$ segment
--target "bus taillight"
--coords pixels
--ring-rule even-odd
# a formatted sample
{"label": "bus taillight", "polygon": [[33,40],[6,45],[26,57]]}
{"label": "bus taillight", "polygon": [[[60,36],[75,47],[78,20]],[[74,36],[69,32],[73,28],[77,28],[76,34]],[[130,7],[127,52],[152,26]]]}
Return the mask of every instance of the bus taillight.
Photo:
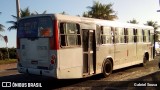
{"label": "bus taillight", "polygon": [[54,64],[55,62],[56,57],[57,56],[53,55],[51,57],[51,64]]}

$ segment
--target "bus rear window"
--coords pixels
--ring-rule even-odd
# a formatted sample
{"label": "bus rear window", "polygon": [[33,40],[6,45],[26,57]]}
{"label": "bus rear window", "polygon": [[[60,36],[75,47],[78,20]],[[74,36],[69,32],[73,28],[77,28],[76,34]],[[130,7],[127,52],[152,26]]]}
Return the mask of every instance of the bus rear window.
{"label": "bus rear window", "polygon": [[18,37],[24,38],[33,37],[51,37],[53,34],[53,26],[52,21],[50,17],[35,17],[37,18],[32,18],[24,19],[19,21],[18,32]]}

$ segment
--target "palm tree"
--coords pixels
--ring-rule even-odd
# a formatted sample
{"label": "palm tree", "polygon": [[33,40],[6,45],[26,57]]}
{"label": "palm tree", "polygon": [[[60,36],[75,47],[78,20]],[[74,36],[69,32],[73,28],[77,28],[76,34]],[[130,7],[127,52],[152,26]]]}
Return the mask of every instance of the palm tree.
{"label": "palm tree", "polygon": [[[1,23],[0,26],[0,31],[4,31],[4,27]],[[0,14],[2,13],[1,11]]]}
{"label": "palm tree", "polygon": [[[29,7],[26,8],[22,10],[21,8],[21,13],[20,14],[21,18],[24,17],[33,15],[37,15],[39,13],[35,11],[34,13],[31,13]],[[11,15],[15,20],[16,21],[7,21],[7,23],[11,23],[13,25],[8,28],[9,31],[13,29],[17,29],[17,16]],[[47,11],[45,11],[41,14],[46,14]]]}
{"label": "palm tree", "polygon": [[[8,28],[9,31],[13,29],[17,29],[17,16],[11,15],[15,20],[16,21],[7,21],[7,23],[11,23],[13,25]],[[31,14],[28,6],[27,9],[26,7],[23,11],[21,8],[20,18],[28,16],[32,15]]]}
{"label": "palm tree", "polygon": [[132,19],[134,20],[127,21],[127,23],[138,24],[139,22],[138,23],[136,19]]}
{"label": "palm tree", "polygon": [[[31,15],[38,15],[39,14],[36,10],[33,14],[32,12]],[[46,9],[42,14],[46,14],[47,13]]]}
{"label": "palm tree", "polygon": [[59,14],[66,15],[68,14],[64,11]]}
{"label": "palm tree", "polygon": [[15,29],[17,29],[17,16],[11,15],[15,20],[16,21],[8,21],[6,22],[12,24],[12,26],[8,27],[8,29],[9,31]]}
{"label": "palm tree", "polygon": [[31,14],[30,9],[29,11],[29,7],[25,8],[23,11],[21,8],[21,11],[20,16],[23,17],[30,16]]}
{"label": "palm tree", "polygon": [[95,18],[109,20],[113,20],[118,18],[115,12],[112,8],[113,4],[109,3],[111,4],[104,4],[94,1],[93,6],[90,6],[86,7],[90,9],[89,10],[88,12],[84,12],[83,15],[85,17]]}
{"label": "palm tree", "polygon": [[146,25],[151,26],[155,29],[153,30],[157,30],[159,27],[157,23],[157,21],[154,21],[150,20],[152,21],[147,21],[147,23],[143,25]]}

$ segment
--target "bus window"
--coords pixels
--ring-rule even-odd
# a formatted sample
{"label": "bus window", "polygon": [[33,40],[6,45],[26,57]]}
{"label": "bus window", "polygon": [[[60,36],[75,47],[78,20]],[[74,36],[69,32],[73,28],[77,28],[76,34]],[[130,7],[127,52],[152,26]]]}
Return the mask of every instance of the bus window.
{"label": "bus window", "polygon": [[124,28],[116,28],[115,31],[115,39],[116,41],[114,42],[119,43],[124,43],[125,42],[124,37]]}
{"label": "bus window", "polygon": [[18,37],[23,38],[21,37],[28,38],[32,38],[45,37],[43,38],[48,37],[52,37],[53,35],[53,25],[52,21],[50,17],[38,17],[34,18],[30,18],[25,20],[20,20],[18,26],[19,30],[18,28],[18,34],[17,32]]}
{"label": "bus window", "polygon": [[148,42],[150,41],[150,34],[149,30],[145,30],[144,33],[144,35],[147,43]]}
{"label": "bus window", "polygon": [[148,39],[149,41],[148,42],[152,41],[150,39],[151,35],[150,34],[150,30],[148,30],[148,36],[149,34]]}
{"label": "bus window", "polygon": [[138,42],[137,41],[137,29],[133,29],[134,39],[134,43]]}
{"label": "bus window", "polygon": [[137,32],[137,42],[143,42],[143,36],[142,29],[138,29]]}
{"label": "bus window", "polygon": [[125,34],[124,38],[124,42],[127,43],[128,43],[129,37],[128,32],[129,32],[127,28],[124,28],[124,36]]}
{"label": "bus window", "polygon": [[146,30],[142,30],[143,40],[143,42],[146,42]]}
{"label": "bus window", "polygon": [[111,28],[112,27],[102,27],[102,31],[101,29],[102,33],[101,34],[102,40],[102,44],[114,43],[113,42],[113,32]]}
{"label": "bus window", "polygon": [[65,23],[60,23],[60,28],[61,40],[61,46],[66,46],[65,33],[64,29],[65,31]]}
{"label": "bus window", "polygon": [[61,46],[70,46],[68,47],[74,46],[81,45],[80,31],[80,27],[79,24],[71,23],[60,23],[60,32],[61,42]]}
{"label": "bus window", "polygon": [[102,44],[101,41],[102,43],[101,36],[101,30],[99,25],[97,25],[96,28],[96,35],[97,43],[98,45]]}
{"label": "bus window", "polygon": [[134,30],[132,28],[128,28],[127,31],[128,31],[128,35],[129,39],[128,37],[129,40],[128,41],[129,43],[133,43],[134,41],[134,34],[133,36]]}
{"label": "bus window", "polygon": [[41,17],[43,18],[39,18],[38,29],[39,33],[39,37],[49,37],[53,35],[52,30],[52,26],[51,28],[52,24],[52,20],[51,22],[50,18],[45,18]]}

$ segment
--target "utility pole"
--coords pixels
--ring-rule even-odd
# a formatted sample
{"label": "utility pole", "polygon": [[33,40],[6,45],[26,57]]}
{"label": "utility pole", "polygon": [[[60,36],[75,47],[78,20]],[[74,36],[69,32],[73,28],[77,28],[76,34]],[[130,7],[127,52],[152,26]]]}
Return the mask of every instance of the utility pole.
{"label": "utility pole", "polygon": [[17,22],[19,20],[20,16],[20,7],[19,0],[16,0],[16,4],[17,14]]}

